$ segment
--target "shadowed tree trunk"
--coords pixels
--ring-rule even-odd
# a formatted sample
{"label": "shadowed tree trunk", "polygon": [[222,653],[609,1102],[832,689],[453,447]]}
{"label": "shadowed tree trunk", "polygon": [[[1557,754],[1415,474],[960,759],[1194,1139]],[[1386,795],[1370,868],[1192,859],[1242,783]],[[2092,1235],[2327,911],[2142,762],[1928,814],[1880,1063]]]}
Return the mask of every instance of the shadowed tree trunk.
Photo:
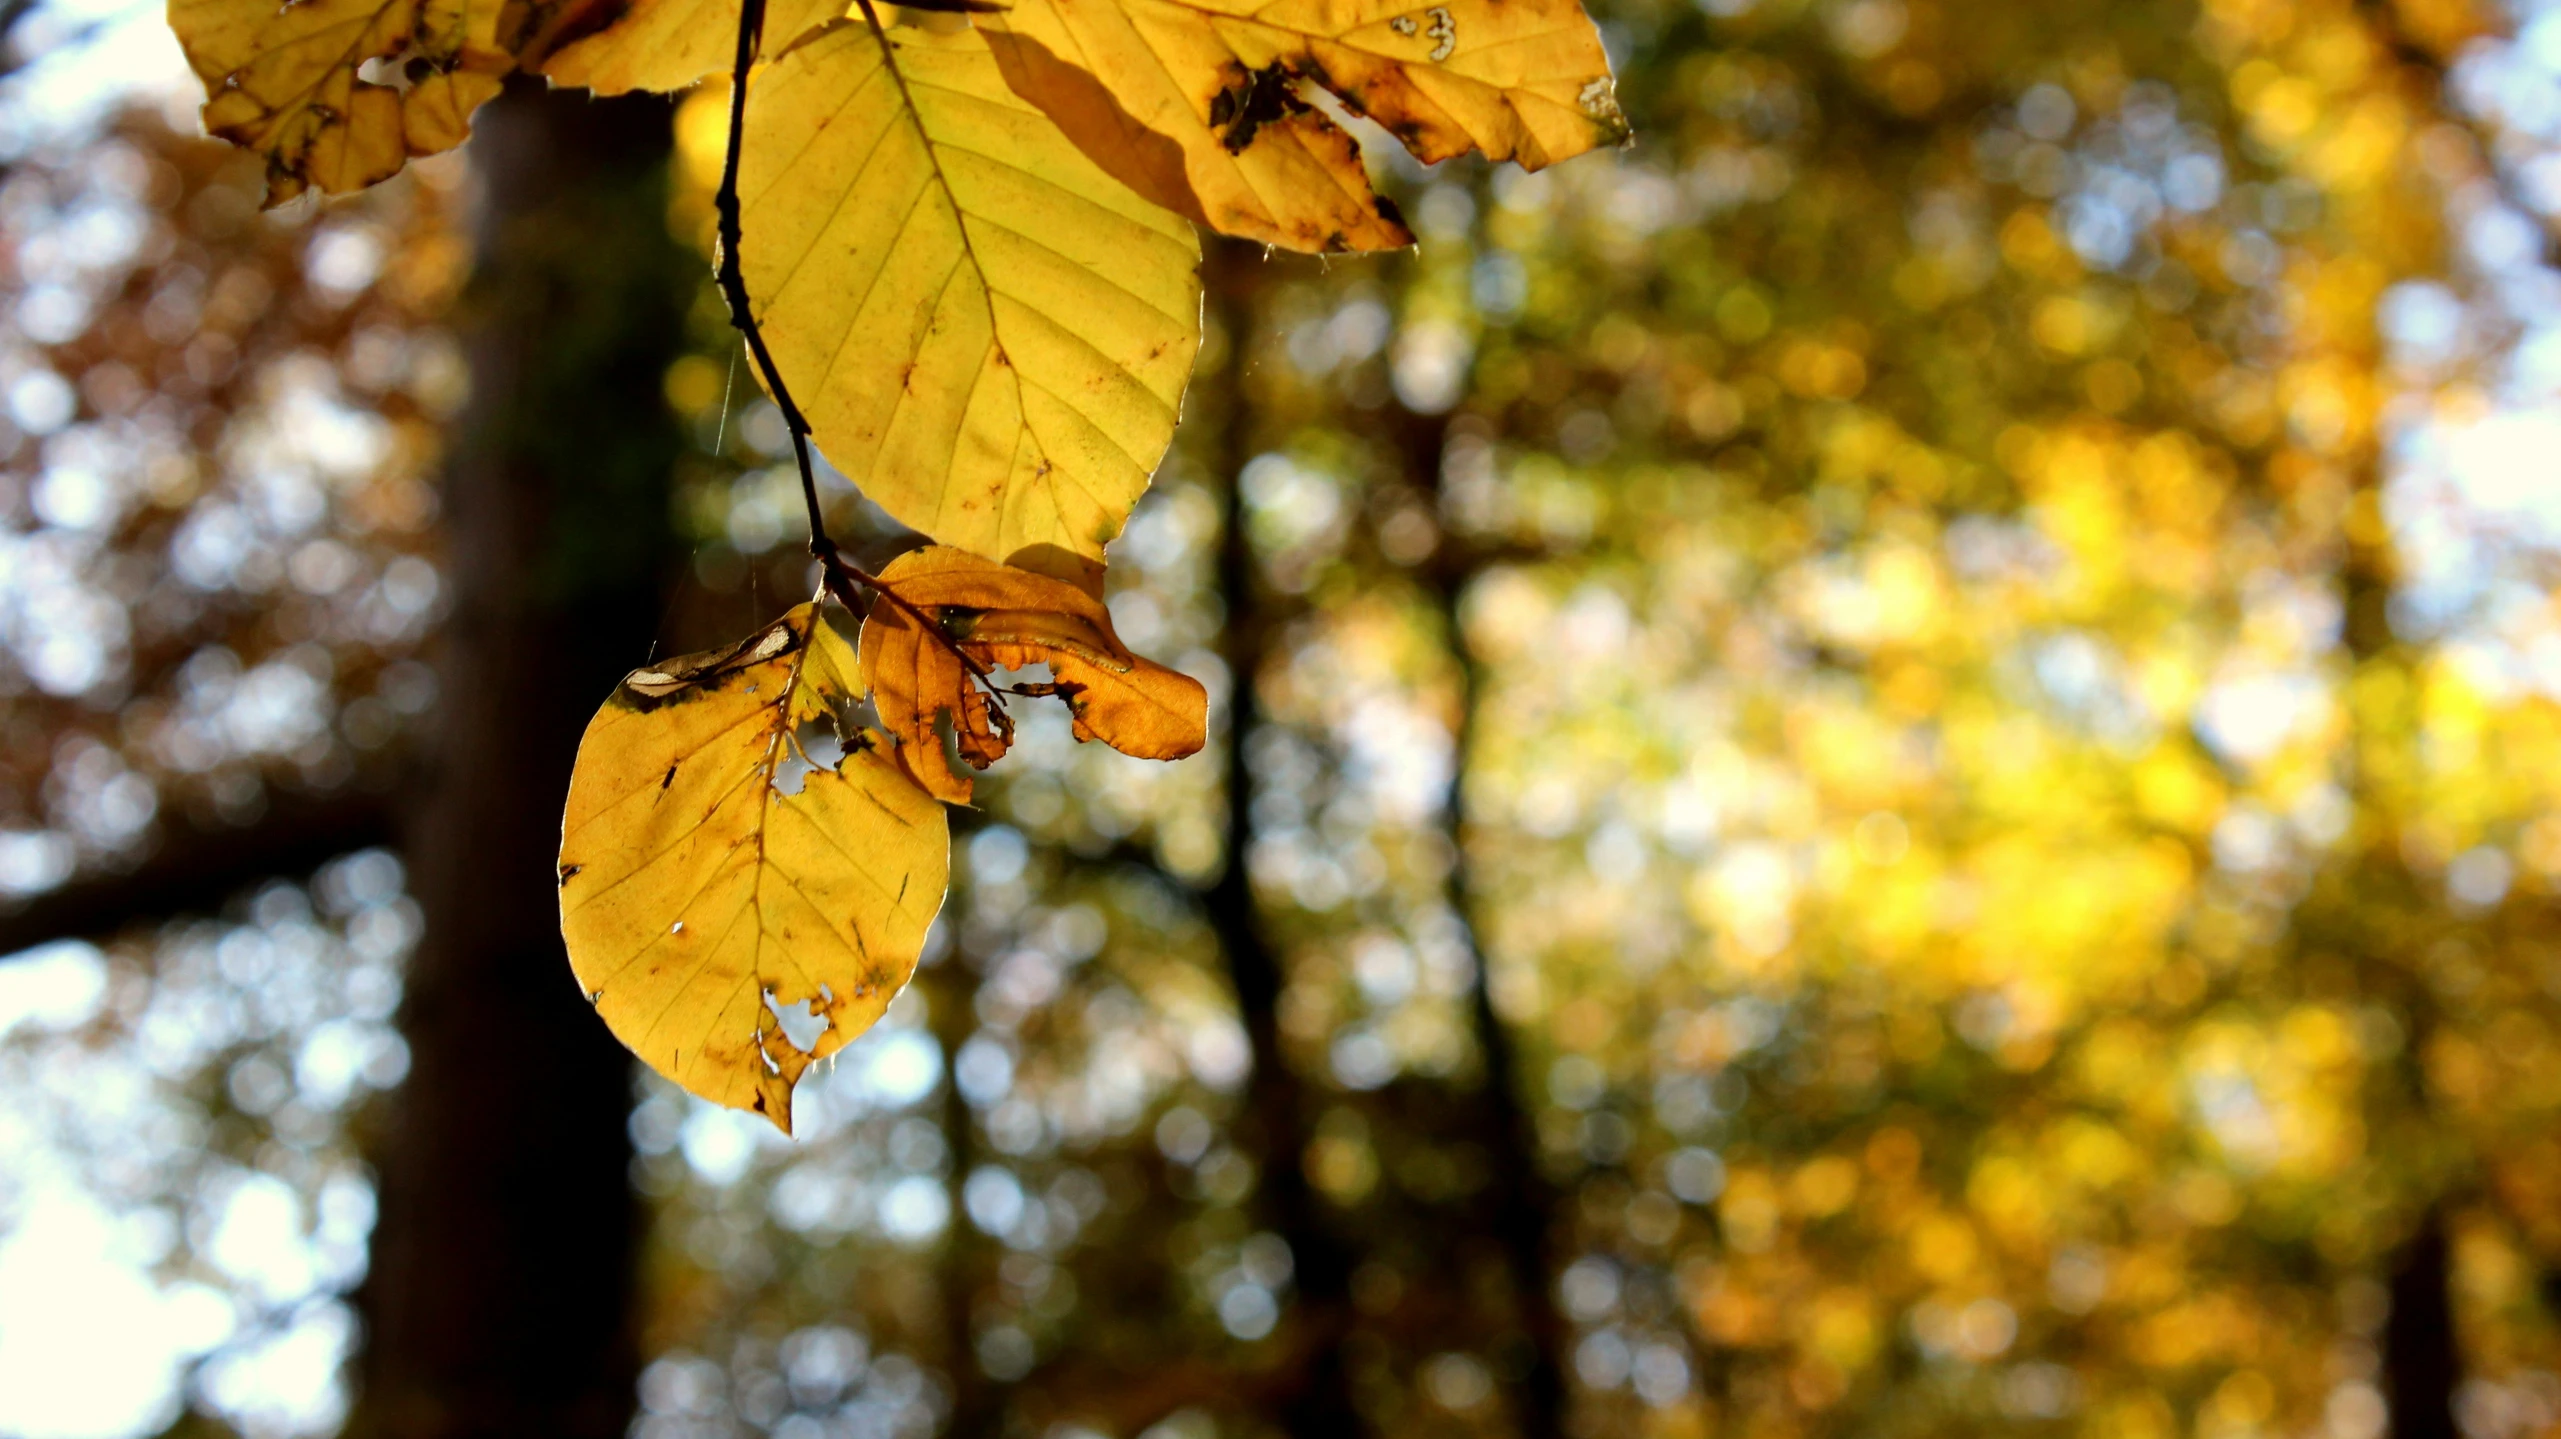
{"label": "shadowed tree trunk", "polygon": [[[1451,856],[1449,899],[1458,914],[1474,973],[1469,997],[1471,1025],[1484,1070],[1473,1099],[1494,1176],[1486,1214],[1489,1237],[1500,1246],[1512,1284],[1526,1350],[1511,1367],[1521,1376],[1513,1386],[1518,1431],[1529,1439],[1555,1439],[1564,1432],[1567,1398],[1562,1357],[1568,1336],[1551,1288],[1553,1188],[1540,1168],[1535,1124],[1523,1097],[1520,1063],[1511,1033],[1494,1005],[1489,960],[1478,937],[1476,895],[1469,855],[1464,789],[1473,758],[1483,676],[1463,631],[1461,611],[1467,586],[1484,567],[1485,558],[1455,536],[1447,535],[1422,569],[1459,679],[1450,794],[1441,817]],[[1405,479],[1440,504],[1449,417],[1416,414],[1397,407],[1397,430]]]}
{"label": "shadowed tree trunk", "polygon": [[1238,477],[1254,450],[1252,404],[1245,385],[1266,263],[1258,246],[1212,238],[1206,255],[1205,284],[1228,348],[1218,374],[1202,377],[1221,411],[1210,460],[1224,486],[1225,514],[1217,573],[1226,616],[1225,656],[1232,678],[1228,711],[1226,864],[1203,901],[1225,959],[1253,1058],[1246,1117],[1261,1157],[1260,1216],[1292,1249],[1302,1371],[1273,1414],[1295,1439],[1349,1439],[1364,1432],[1341,1342],[1350,1324],[1351,1255],[1330,1226],[1304,1168],[1314,1120],[1313,1105],[1283,1052],[1277,1015],[1285,976],[1269,942],[1248,871],[1255,783],[1247,748],[1260,716],[1255,683],[1267,656],[1271,625],[1245,525]]}
{"label": "shadowed tree trunk", "polygon": [[[973,1109],[960,1088],[958,1058],[975,1026],[973,1006],[979,974],[978,961],[959,940],[954,919],[955,941],[939,963],[920,970],[914,982],[929,1002],[929,1020],[943,1060],[941,1125],[950,1154],[948,1189],[951,1218],[943,1240],[940,1274],[946,1349],[945,1370],[952,1392],[947,1439],[994,1439],[1003,1432],[1009,1386],[993,1379],[978,1364],[975,1342],[975,1305],[993,1281],[1000,1246],[977,1229],[966,1200],[967,1179],[979,1160]],[[945,902],[945,915],[957,916],[967,903],[957,862],[955,880]],[[966,835],[955,825],[955,857],[965,853]]]}
{"label": "shadowed tree trunk", "polygon": [[[1263,1163],[1262,1219],[1292,1245],[1300,1317],[1299,1374],[1273,1413],[1291,1435],[1333,1438],[1365,1432],[1343,1346],[1352,1323],[1351,1282],[1357,1248],[1333,1227],[1303,1168],[1317,1106],[1283,1055],[1277,1016],[1285,975],[1268,939],[1248,871],[1256,780],[1247,752],[1260,713],[1253,681],[1265,663],[1276,622],[1246,531],[1237,478],[1254,451],[1254,405],[1246,384],[1267,261],[1250,245],[1213,241],[1204,271],[1211,302],[1227,341],[1225,362],[1200,384],[1219,408],[1220,429],[1208,460],[1224,482],[1226,505],[1218,571],[1233,688],[1229,711],[1227,866],[1203,897],[1228,965],[1255,1062],[1247,1112]],[[1500,1250],[1526,1351],[1507,1356],[1514,1424],[1529,1439],[1548,1439],[1562,1432],[1566,1395],[1561,1363],[1563,1325],[1549,1288],[1551,1194],[1537,1165],[1535,1135],[1520,1096],[1515,1049],[1487,994],[1484,958],[1477,949],[1458,798],[1454,794],[1445,819],[1457,858],[1450,889],[1478,969],[1470,1013],[1485,1071],[1476,1091],[1461,1098],[1464,1130],[1484,1146],[1493,1171],[1491,1190],[1457,1222],[1471,1233],[1440,1236],[1451,1243],[1478,1235]],[[1458,769],[1464,774],[1474,712],[1478,674],[1457,632],[1457,607],[1466,583],[1486,556],[1451,542],[1422,574],[1441,612],[1464,679]],[[1436,497],[1447,419],[1394,410],[1394,436],[1407,480]]]}
{"label": "shadowed tree trunk", "polygon": [[[2432,1098],[2423,1060],[2437,1015],[2423,958],[2389,951],[2370,917],[2358,927],[2355,952],[2368,993],[2389,999],[2408,1032],[2386,1079],[2409,1127],[2410,1157],[2439,1175],[2438,1199],[2421,1218],[2415,1233],[2390,1260],[2388,1317],[2382,1337],[2381,1361],[2393,1439],[2457,1439],[2452,1404],[2463,1373],[2453,1322],[2442,1169],[2418,1148],[2433,1142]],[[2358,675],[2375,665],[2408,668],[2406,651],[2391,626],[2390,604],[2397,578],[2397,561],[2388,531],[2348,531],[2340,578],[2343,645]],[[2412,715],[2377,716],[2370,707],[2357,716],[2361,726],[2349,788],[2363,822],[2360,889],[2369,894],[2395,894],[2411,887],[2380,806],[2379,775],[2389,767],[2375,751],[2385,745],[2410,743],[2416,721]],[[2360,498],[2380,512],[2380,461],[2373,461],[2359,475]]]}
{"label": "shadowed tree trunk", "polygon": [[2449,1295],[2450,1250],[2441,1213],[2431,1210],[2417,1234],[2402,1248],[2390,1285],[2390,1307],[2383,1338],[2384,1376],[2389,1397],[2392,1439],[2457,1439],[2451,1400],[2461,1376]]}
{"label": "shadowed tree trunk", "polygon": [[427,924],[402,1021],[414,1062],[382,1140],[381,1218],[362,1304],[369,1333],[352,1433],[367,1436],[621,1436],[629,1421],[636,1359],[631,1304],[638,1212],[628,1186],[629,1059],[577,995],[558,934],[554,872],[561,805],[582,726],[622,672],[645,661],[661,611],[660,580],[669,555],[667,478],[682,438],[659,396],[663,373],[683,342],[682,310],[702,265],[670,242],[665,214],[671,112],[663,100],[598,101],[523,84],[484,111],[471,152],[484,186],[475,281],[462,316],[475,382],[446,486],[453,610],[441,644],[442,703],[406,845]]}

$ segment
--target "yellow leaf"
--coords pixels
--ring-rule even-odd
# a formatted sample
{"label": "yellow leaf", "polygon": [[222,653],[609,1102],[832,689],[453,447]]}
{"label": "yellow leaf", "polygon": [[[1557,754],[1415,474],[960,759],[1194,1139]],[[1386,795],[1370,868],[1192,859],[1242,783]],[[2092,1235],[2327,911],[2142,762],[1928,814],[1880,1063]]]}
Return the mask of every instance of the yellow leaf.
{"label": "yellow leaf", "polygon": [[[709,75],[726,72],[734,65],[740,4],[734,0],[602,0],[594,5],[567,7],[549,18],[544,32],[527,42],[528,57],[540,55],[539,71],[557,84],[584,87],[608,96],[638,90],[665,92],[682,89]],[[763,22],[760,54],[779,57],[811,31],[846,14],[846,0],[770,0]],[[550,40],[553,35],[571,36],[563,44]]]}
{"label": "yellow leaf", "polygon": [[[738,645],[633,671],[599,712],[582,739],[564,819],[559,875],[563,933],[578,982],[616,1036],[659,1072],[706,1099],[762,1113],[789,1134],[791,1087],[805,1069],[871,1026],[911,975],[949,879],[945,812],[897,766],[886,737],[847,718],[864,688],[855,652],[814,605],[803,604]],[[831,769],[810,763],[829,759],[823,738],[836,738],[844,753]]]}
{"label": "yellow leaf", "polygon": [[[1117,636],[1101,600],[1073,584],[940,546],[903,555],[880,575],[882,586],[935,620],[959,649],[989,668],[1050,667],[1055,694],[1069,704],[1078,741],[1097,739],[1135,757],[1172,761],[1199,751],[1206,738],[1206,692],[1195,679],[1133,655]],[[958,803],[970,800],[973,782],[948,770],[938,741],[937,719],[948,716],[962,757],[981,770],[1006,751],[1011,726],[994,715],[950,647],[928,639],[903,610],[877,601],[861,631],[862,661],[883,726],[900,740],[900,756],[925,789]]]}
{"label": "yellow leaf", "polygon": [[1133,8],[1115,4],[1080,5],[1025,0],[984,26],[1008,84],[1046,111],[1090,157],[1146,198],[1222,233],[1305,252],[1389,250],[1415,242],[1392,203],[1374,194],[1356,142],[1334,122],[1298,98],[1289,79],[1276,73],[1237,103],[1214,97],[1204,112],[1183,75],[1160,58],[1159,50],[1216,47],[1216,35],[1179,29],[1159,34],[1142,31]]}
{"label": "yellow leaf", "polygon": [[1576,0],[1459,0],[1419,6],[1405,0],[1020,0],[984,21],[1011,84],[1051,112],[1098,161],[1148,197],[1228,233],[1302,250],[1388,248],[1412,242],[1392,212],[1377,206],[1346,136],[1296,97],[1297,82],[1312,81],[1384,127],[1427,164],[1474,150],[1533,169],[1627,138],[1628,129],[1596,31]]}
{"label": "yellow leaf", "polygon": [[[396,174],[408,158],[448,150],[467,138],[471,113],[498,93],[515,60],[498,39],[499,0],[303,0],[281,6],[269,0],[169,0],[169,21],[209,97],[202,113],[207,131],[262,154],[267,164],[267,205],[280,204],[315,186],[328,195],[352,192]],[[376,60],[385,80],[398,75],[398,84],[369,81],[358,72]]]}
{"label": "yellow leaf", "polygon": [[868,17],[820,33],[754,74],[742,165],[745,281],[782,374],[827,456],[892,516],[940,541],[998,560],[1041,545],[1095,557],[1120,528],[1167,446],[1199,338],[1198,241],[1191,227],[1104,174],[1046,116],[1008,90],[983,40],[967,24],[881,26]]}

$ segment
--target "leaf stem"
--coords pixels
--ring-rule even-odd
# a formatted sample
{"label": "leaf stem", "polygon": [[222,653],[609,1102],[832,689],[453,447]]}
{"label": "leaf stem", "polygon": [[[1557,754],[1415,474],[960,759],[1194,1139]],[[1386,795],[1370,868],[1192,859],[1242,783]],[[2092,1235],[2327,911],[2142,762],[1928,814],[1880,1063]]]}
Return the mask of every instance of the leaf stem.
{"label": "leaf stem", "polygon": [[827,531],[816,485],[809,424],[794,401],[761,332],[750,303],[740,257],[743,241],[742,204],[739,188],[749,77],[760,47],[767,0],[742,0],[740,13],[723,173],[715,201],[718,224],[717,282],[727,305],[731,324],[741,335],[786,425],[793,446],[809,527],[808,551],[820,562],[825,590],[856,615],[865,612],[857,586],[881,597],[950,653],[993,693],[990,671],[943,630],[940,624],[844,555]]}

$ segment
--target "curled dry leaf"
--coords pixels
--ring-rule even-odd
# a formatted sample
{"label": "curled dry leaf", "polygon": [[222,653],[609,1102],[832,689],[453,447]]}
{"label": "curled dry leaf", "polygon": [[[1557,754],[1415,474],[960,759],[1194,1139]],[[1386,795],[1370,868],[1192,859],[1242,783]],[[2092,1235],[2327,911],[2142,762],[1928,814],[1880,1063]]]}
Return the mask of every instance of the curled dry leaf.
{"label": "curled dry leaf", "polygon": [[762,1113],[788,1134],[792,1085],[803,1071],[872,1025],[912,974],[949,879],[945,812],[897,764],[888,737],[852,719],[863,689],[856,652],[816,606],[803,604],[738,645],[633,671],[591,722],[580,747],[564,820],[559,872],[562,929],[577,982],[617,1037],[659,1072],[701,1097]]}
{"label": "curled dry leaf", "polygon": [[1596,30],[1577,0],[1456,0],[1419,6],[1405,0],[1019,0],[984,22],[1009,84],[1051,113],[1097,162],[1155,201],[1227,233],[1299,250],[1380,249],[1412,243],[1400,220],[1372,195],[1351,139],[1298,97],[1297,84],[1314,83],[1386,128],[1420,159],[1432,163],[1474,150],[1533,169],[1627,138],[1628,129]]}
{"label": "curled dry leaf", "polygon": [[[1047,690],[1068,703],[1078,741],[1097,739],[1135,757],[1172,761],[1194,753],[1206,742],[1207,694],[1197,680],[1135,655],[1118,639],[1102,602],[1076,585],[946,547],[930,547],[902,556],[880,576],[883,586],[936,621],[958,648],[990,668],[1018,669],[1045,663],[1054,677]],[[1011,730],[948,647],[934,641],[896,606],[876,602],[862,629],[861,655],[883,725],[899,739],[899,756],[928,792],[964,804],[973,794],[972,780],[951,772],[942,754],[936,723],[947,716],[963,758],[982,769],[1006,752]]]}
{"label": "curled dry leaf", "polygon": [[[261,154],[267,160],[269,206],[316,188],[327,194],[350,193],[395,174],[410,158],[449,150],[467,138],[472,112],[499,93],[506,75],[521,66],[601,94],[678,90],[732,66],[741,5],[732,0],[395,0],[170,0],[169,21],[209,96],[202,115],[208,131]],[[763,31],[763,52],[771,56],[846,12],[845,0],[770,0]]]}
{"label": "curled dry leaf", "polygon": [[754,71],[741,174],[745,243],[739,255],[751,301],[782,375],[827,455],[874,503],[936,540],[998,559],[1041,544],[1095,557],[1119,530],[1169,444],[1200,333],[1199,240],[1188,224],[1139,197],[1087,159],[1044,113],[1008,90],[982,37],[959,15],[884,26],[867,10]]}
{"label": "curled dry leaf", "polygon": [[170,0],[168,18],[192,68],[208,89],[202,118],[208,131],[260,154],[267,165],[267,204],[273,206],[315,187],[327,194],[349,193],[396,174],[410,157],[447,151],[467,138],[471,113],[497,95],[516,55],[500,34],[502,8],[497,0],[303,0],[280,6],[265,0]]}

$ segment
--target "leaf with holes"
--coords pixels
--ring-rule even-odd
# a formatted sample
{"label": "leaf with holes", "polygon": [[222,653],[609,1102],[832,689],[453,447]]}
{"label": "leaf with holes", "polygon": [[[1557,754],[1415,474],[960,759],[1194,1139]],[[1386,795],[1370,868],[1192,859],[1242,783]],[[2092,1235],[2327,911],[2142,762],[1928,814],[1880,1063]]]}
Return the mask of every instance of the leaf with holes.
{"label": "leaf with holes", "polygon": [[1043,546],[1095,557],[1119,530],[1169,443],[1200,332],[1199,243],[1191,227],[1102,172],[1046,116],[1007,88],[983,39],[960,17],[902,12],[902,23],[884,25],[870,13],[823,32],[754,72],[742,171],[744,280],[781,373],[828,457],[889,514],[941,541],[997,560]]}
{"label": "leaf with holes", "polygon": [[260,154],[267,164],[267,204],[273,206],[315,187],[328,194],[349,193],[394,175],[410,158],[448,150],[467,138],[471,113],[497,95],[516,55],[498,34],[503,10],[496,0],[310,0],[279,6],[268,0],[170,0],[167,15],[191,66],[208,89],[202,118],[208,131]]}
{"label": "leaf with holes", "polygon": [[706,1099],[762,1113],[789,1134],[791,1090],[800,1073],[872,1025],[912,974],[949,878],[945,811],[898,766],[887,737],[854,718],[864,688],[855,651],[817,606],[803,604],[737,645],[632,672],[598,713],[581,742],[563,824],[558,880],[563,933],[577,982],[617,1037],[659,1072]]}
{"label": "leaf with holes", "polygon": [[1098,739],[1133,757],[1173,761],[1199,751],[1206,738],[1206,692],[1197,680],[1133,654],[1120,640],[1100,599],[1073,584],[948,548],[932,547],[903,556],[882,572],[880,584],[939,625],[950,644],[933,641],[896,605],[875,604],[861,631],[861,658],[882,723],[900,741],[900,758],[925,789],[956,803],[970,800],[974,783],[948,768],[938,739],[940,723],[951,724],[961,758],[983,770],[1010,745],[1010,725],[973,683],[954,648],[994,670],[1048,665],[1053,679],[1030,688],[1068,704],[1078,741]]}
{"label": "leaf with holes", "polygon": [[1301,98],[1299,85],[1311,82],[1384,127],[1427,164],[1475,150],[1534,169],[1628,137],[1599,35],[1577,0],[1456,0],[1419,6],[1408,0],[1016,0],[984,23],[1009,83],[1053,115],[1088,154],[1147,197],[1223,232],[1309,252],[1390,248],[1412,243],[1399,218],[1372,195],[1351,138]]}

